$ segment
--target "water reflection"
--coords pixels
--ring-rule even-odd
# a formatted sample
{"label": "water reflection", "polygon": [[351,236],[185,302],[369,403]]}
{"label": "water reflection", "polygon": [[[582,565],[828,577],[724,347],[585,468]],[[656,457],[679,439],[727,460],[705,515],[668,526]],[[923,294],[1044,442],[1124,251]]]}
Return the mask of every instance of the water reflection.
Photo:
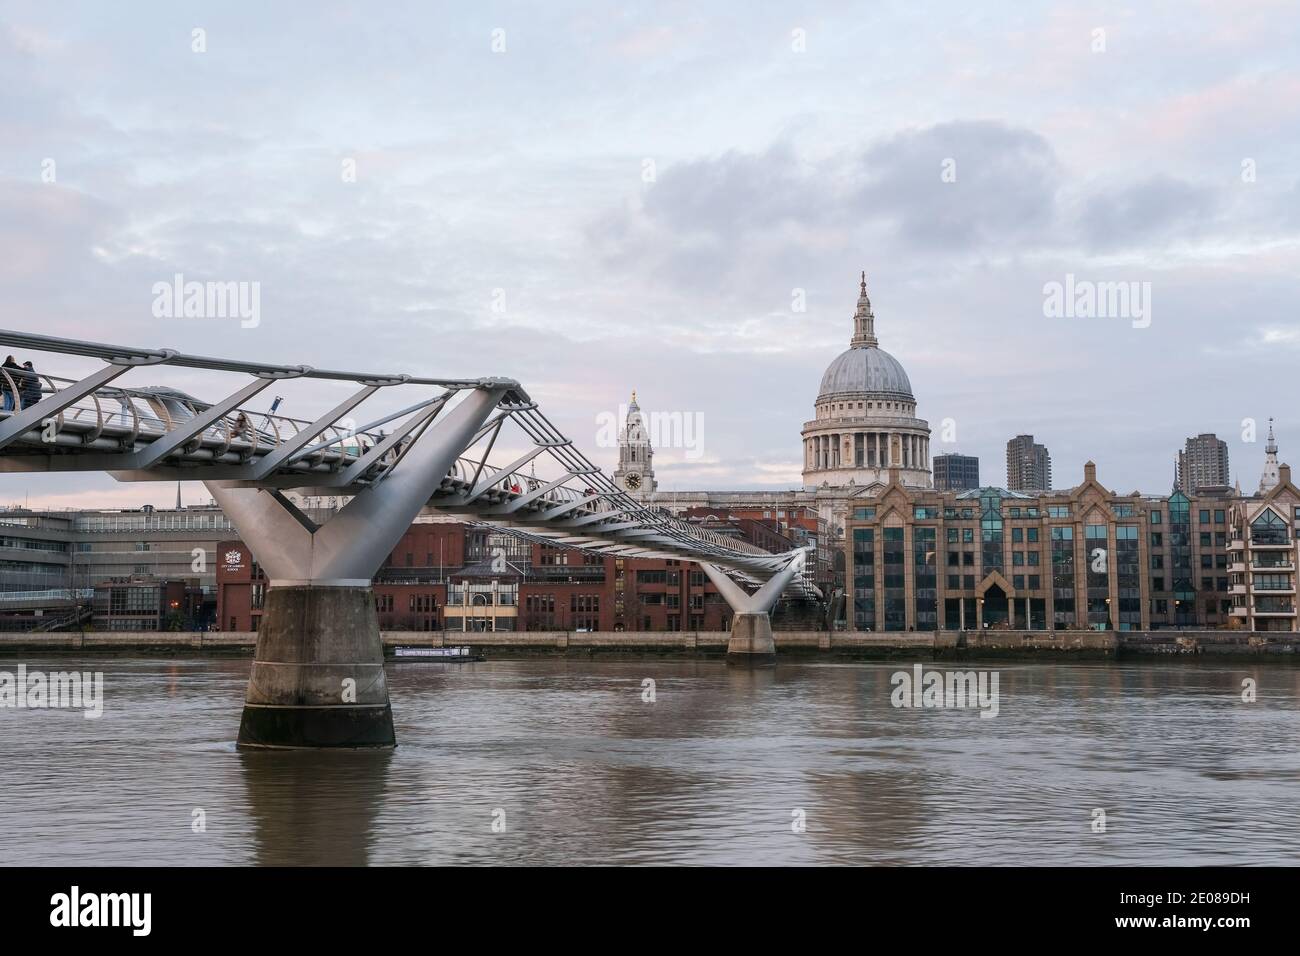
{"label": "water reflection", "polygon": [[238,758],[254,828],[254,864],[270,866],[364,866],[370,863],[369,854],[394,752],[390,751],[349,751],[320,753],[303,751],[238,751]]}

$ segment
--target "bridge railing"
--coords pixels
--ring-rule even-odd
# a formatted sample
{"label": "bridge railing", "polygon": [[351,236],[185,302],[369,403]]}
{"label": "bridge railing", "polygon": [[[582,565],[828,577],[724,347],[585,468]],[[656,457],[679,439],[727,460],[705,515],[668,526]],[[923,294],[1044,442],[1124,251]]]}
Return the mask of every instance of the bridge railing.
{"label": "bridge railing", "polygon": [[[54,435],[75,435],[81,444],[89,445],[105,437],[125,449],[153,441],[212,408],[210,404],[176,389],[125,388],[108,384],[88,392],[52,416]],[[214,445],[248,460],[271,452],[313,424],[309,421],[262,410],[235,406],[191,438],[189,445]],[[0,395],[6,398],[0,410],[1,421],[75,385],[81,380],[0,366]],[[331,455],[342,465],[354,462],[386,437],[383,431],[349,430],[332,423],[300,457],[307,458]],[[375,463],[381,469],[398,455],[394,450]]]}

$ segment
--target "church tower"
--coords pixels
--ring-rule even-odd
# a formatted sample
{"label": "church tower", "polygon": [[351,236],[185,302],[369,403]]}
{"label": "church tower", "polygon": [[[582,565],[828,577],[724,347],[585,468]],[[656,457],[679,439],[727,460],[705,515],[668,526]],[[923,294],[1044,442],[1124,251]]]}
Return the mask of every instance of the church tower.
{"label": "church tower", "polygon": [[1259,494],[1263,495],[1279,484],[1280,480],[1278,449],[1273,430],[1273,419],[1270,417],[1268,437],[1266,448],[1266,460],[1259,487]]}
{"label": "church tower", "polygon": [[641,496],[654,492],[657,487],[652,464],[653,451],[634,390],[628,410],[626,421],[619,438],[619,462],[612,478],[619,487],[634,495]]}

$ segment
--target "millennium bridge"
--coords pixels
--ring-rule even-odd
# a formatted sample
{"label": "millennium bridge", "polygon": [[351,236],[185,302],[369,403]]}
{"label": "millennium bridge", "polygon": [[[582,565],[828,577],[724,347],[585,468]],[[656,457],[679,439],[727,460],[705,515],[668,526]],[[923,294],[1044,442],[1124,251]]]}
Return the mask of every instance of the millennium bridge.
{"label": "millennium bridge", "polygon": [[[121,481],[201,480],[256,556],[270,580],[238,738],[240,747],[383,747],[396,745],[371,580],[413,519],[426,507],[553,545],[622,556],[687,560],[698,563],[734,612],[728,663],[770,665],[775,656],[769,613],[781,596],[821,597],[806,573],[806,550],[776,554],[691,524],[638,501],[619,487],[554,426],[518,381],[495,377],[454,379],[341,371],[188,355],[169,349],[144,349],[0,330],[0,344],[19,354],[41,353],[40,372],[0,366],[0,472],[104,471]],[[309,422],[246,404],[272,385],[311,379],[352,384],[350,394]],[[211,403],[172,387],[125,382],[161,365],[230,375],[234,391]],[[283,493],[341,496],[347,502],[324,523],[313,521]],[[400,392],[399,408],[357,426],[354,415],[379,392]],[[52,361],[61,375],[46,374]]]}

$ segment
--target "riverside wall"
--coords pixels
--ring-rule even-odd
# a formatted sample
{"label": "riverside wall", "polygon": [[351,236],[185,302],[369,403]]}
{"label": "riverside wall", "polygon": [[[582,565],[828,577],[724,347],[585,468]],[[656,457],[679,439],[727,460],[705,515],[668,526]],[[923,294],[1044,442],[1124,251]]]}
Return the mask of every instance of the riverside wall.
{"label": "riverside wall", "polygon": [[[793,660],[991,659],[1217,659],[1230,658],[1300,662],[1300,634],[1272,632],[1196,631],[1112,632],[1108,631],[984,631],[921,632],[774,631],[778,658]],[[429,647],[467,645],[490,658],[550,657],[620,659],[726,657],[727,632],[502,632],[490,633],[386,631],[380,635],[387,655],[397,646]],[[256,643],[256,632],[116,632],[46,633],[0,632],[0,658],[49,653],[137,656],[168,655],[251,655]]]}

